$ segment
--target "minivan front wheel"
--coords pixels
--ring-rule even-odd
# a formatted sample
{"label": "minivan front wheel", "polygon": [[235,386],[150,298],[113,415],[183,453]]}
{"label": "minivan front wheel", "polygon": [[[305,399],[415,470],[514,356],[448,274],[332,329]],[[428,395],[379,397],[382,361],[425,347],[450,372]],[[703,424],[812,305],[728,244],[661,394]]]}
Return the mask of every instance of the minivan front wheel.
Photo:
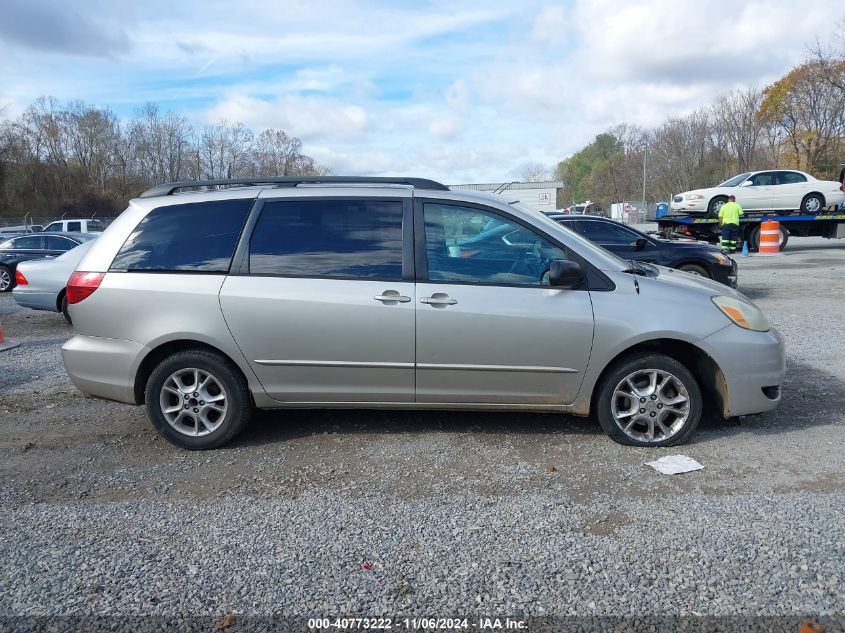
{"label": "minivan front wheel", "polygon": [[152,371],[146,387],[145,398],[148,415],[159,432],[172,443],[183,448],[197,450],[216,448],[228,442],[246,426],[252,414],[252,403],[247,384],[237,367],[220,355],[203,350],[188,350],[168,356]]}
{"label": "minivan front wheel", "polygon": [[596,402],[596,411],[599,422],[611,439],[622,444],[638,446],[671,446],[685,443],[692,435],[700,420],[702,411],[702,395],[698,384],[687,368],[673,358],[660,354],[649,354],[642,356],[632,356],[618,361],[602,380]]}

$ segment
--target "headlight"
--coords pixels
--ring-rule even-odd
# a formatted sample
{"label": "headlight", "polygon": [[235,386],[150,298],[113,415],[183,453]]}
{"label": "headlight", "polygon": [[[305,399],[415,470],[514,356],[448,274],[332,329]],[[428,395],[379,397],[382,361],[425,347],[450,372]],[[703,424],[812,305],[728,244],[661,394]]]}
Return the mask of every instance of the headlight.
{"label": "headlight", "polygon": [[702,200],[704,199],[704,195],[700,194],[689,194],[684,197],[688,200]]}
{"label": "headlight", "polygon": [[764,313],[755,306],[751,304],[729,296],[715,296],[710,299],[729,319],[742,328],[761,332],[768,331],[771,327],[769,322]]}
{"label": "headlight", "polygon": [[727,256],[720,253],[709,253],[710,256],[721,264],[724,265],[730,265],[730,260]]}

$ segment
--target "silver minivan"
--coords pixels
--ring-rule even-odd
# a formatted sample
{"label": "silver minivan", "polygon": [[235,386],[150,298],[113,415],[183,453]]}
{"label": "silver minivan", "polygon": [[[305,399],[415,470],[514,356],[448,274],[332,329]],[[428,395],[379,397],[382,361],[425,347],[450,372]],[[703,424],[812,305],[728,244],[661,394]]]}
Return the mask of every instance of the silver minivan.
{"label": "silver minivan", "polygon": [[688,441],[706,409],[725,417],[764,412],[777,406],[786,368],[783,339],[752,301],[721,284],[675,270],[622,260],[542,215],[496,195],[451,189],[435,181],[413,178],[289,177],[175,183],[152,188],[133,201],[87,252],[67,285],[67,299],[77,334],[62,347],[70,380],[86,394],[145,406],[154,425],[170,442],[189,449],[208,449],[224,445],[246,426],[255,408],[350,408],[527,410],[593,416],[614,441],[636,446],[669,446]]}

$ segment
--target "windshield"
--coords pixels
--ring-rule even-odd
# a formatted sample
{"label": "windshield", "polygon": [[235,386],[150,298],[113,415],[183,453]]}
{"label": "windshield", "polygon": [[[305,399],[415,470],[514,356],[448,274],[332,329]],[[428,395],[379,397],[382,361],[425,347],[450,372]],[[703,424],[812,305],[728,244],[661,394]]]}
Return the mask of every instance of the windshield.
{"label": "windshield", "polygon": [[730,179],[723,182],[718,185],[718,187],[735,187],[749,178],[751,172],[745,173],[735,176]]}
{"label": "windshield", "polygon": [[604,270],[616,266],[621,271],[630,268],[629,263],[606,249],[592,242],[570,229],[550,218],[543,213],[519,204],[511,204],[536,218],[539,218],[538,222],[565,232],[578,253],[597,267]]}

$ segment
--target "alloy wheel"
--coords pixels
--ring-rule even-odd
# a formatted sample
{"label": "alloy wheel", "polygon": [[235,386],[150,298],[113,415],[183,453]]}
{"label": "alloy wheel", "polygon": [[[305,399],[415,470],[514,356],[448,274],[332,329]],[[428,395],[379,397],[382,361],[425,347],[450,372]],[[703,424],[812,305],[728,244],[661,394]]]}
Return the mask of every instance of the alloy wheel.
{"label": "alloy wheel", "polygon": [[160,394],[160,407],[166,421],[178,432],[190,436],[203,436],[213,432],[224,422],[228,407],[228,400],[226,392],[220,381],[208,371],[196,368],[184,368],[172,373],[163,383]]}
{"label": "alloy wheel", "polygon": [[8,290],[11,284],[11,277],[8,271],[3,267],[0,271],[0,292],[4,292]]}
{"label": "alloy wheel", "polygon": [[629,437],[640,442],[652,443],[661,442],[670,438],[679,432],[683,427],[690,415],[690,399],[687,389],[679,379],[668,371],[655,369],[643,369],[632,373],[621,380],[615,388],[611,406],[611,412],[618,427]]}

